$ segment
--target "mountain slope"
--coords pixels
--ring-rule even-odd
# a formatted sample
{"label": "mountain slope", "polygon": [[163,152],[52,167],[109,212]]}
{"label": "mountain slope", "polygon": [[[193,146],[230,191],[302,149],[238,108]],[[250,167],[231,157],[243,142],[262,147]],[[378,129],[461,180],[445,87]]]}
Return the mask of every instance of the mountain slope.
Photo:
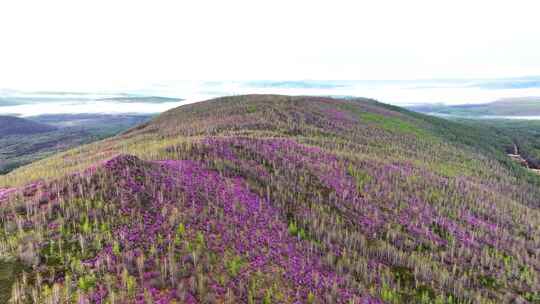
{"label": "mountain slope", "polygon": [[[63,301],[101,302],[122,299],[132,302],[321,303],[506,303],[514,301],[538,301],[540,232],[539,191],[534,182],[538,178],[512,162],[498,148],[507,144],[507,138],[494,136],[489,129],[477,129],[366,100],[342,100],[326,98],[252,95],[224,98],[176,108],[120,136],[64,153],[15,171],[1,179],[2,187],[17,187],[3,194],[1,254],[13,258],[12,265],[35,265],[27,280],[17,279],[13,289],[14,299],[35,297],[39,303],[58,297]],[[488,137],[492,145],[474,144],[475,140]],[[27,184],[38,176],[46,180]]]}
{"label": "mountain slope", "polygon": [[36,122],[26,119],[16,117],[12,116],[0,116],[0,137],[15,135],[28,135],[32,134],[48,132],[52,131],[56,129],[55,127],[49,125]]}

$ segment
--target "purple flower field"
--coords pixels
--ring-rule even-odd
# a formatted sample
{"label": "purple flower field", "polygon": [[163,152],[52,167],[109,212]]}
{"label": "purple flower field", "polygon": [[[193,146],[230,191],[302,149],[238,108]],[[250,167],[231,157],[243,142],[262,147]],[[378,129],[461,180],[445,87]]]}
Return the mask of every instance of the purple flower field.
{"label": "purple flower field", "polygon": [[[61,155],[63,161],[42,164],[50,170],[63,163],[62,175],[19,183],[1,183],[0,196],[0,253],[9,263],[20,265],[4,299],[17,303],[540,303],[540,189],[518,175],[520,168],[509,166],[451,138],[461,129],[438,119],[416,115],[368,100],[360,100],[256,95],[225,98],[170,110],[149,123],[74,155]],[[70,167],[73,157],[93,160],[85,169]]]}

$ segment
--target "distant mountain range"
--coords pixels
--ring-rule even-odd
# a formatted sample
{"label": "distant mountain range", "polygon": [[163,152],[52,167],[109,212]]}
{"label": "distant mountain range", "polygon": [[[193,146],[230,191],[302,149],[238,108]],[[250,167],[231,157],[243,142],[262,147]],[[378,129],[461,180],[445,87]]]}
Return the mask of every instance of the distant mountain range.
{"label": "distant mountain range", "polygon": [[[114,91],[104,91],[100,90],[84,92],[76,91],[21,91],[10,89],[0,89],[0,113],[18,113],[25,116],[29,115],[10,108],[1,108],[22,105],[30,105],[40,103],[76,102],[111,101],[117,106],[143,103],[154,105],[161,105],[160,112],[180,105],[170,105],[171,102],[183,101],[187,103],[204,100],[215,97],[257,93],[268,94],[335,96],[361,96],[373,98],[379,101],[396,105],[430,104],[437,103],[449,104],[470,103],[483,103],[501,98],[528,96],[540,96],[540,76],[523,77],[459,79],[373,80],[338,80],[280,79],[209,81],[175,81],[151,84],[140,88],[118,88]],[[45,114],[35,112],[30,115]],[[179,96],[183,99],[171,98]],[[171,106],[165,108],[166,103]],[[135,106],[132,111],[137,112]]]}
{"label": "distant mountain range", "polygon": [[32,104],[52,102],[78,102],[101,101],[107,101],[119,103],[151,103],[155,104],[159,103],[178,102],[184,100],[179,98],[174,98],[155,96],[125,96],[103,97],[87,95],[83,95],[82,93],[75,94],[71,93],[66,93],[62,94],[59,92],[55,92],[55,95],[52,94],[23,96],[8,96],[0,97],[0,107],[5,106],[12,106]]}
{"label": "distant mountain range", "polygon": [[485,104],[473,104],[451,105],[434,104],[413,106],[409,107],[410,110],[425,113],[445,115],[471,117],[498,116],[540,116],[540,97],[524,97],[522,98],[508,98]]}
{"label": "distant mountain range", "polygon": [[133,96],[129,97],[124,97],[102,98],[97,100],[107,101],[111,101],[125,103],[158,103],[177,102],[181,101],[184,99],[155,96],[141,96],[143,97],[136,96]]}
{"label": "distant mountain range", "polygon": [[0,116],[0,138],[2,137],[14,135],[26,135],[42,133],[54,131],[57,129],[52,126],[30,120],[11,116]]}

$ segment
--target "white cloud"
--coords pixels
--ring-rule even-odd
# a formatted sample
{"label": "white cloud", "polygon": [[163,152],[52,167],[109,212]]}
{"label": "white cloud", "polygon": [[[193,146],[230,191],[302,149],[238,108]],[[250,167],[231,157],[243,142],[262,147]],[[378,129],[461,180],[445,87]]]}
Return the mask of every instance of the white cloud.
{"label": "white cloud", "polygon": [[538,1],[388,1],[233,1],[119,1],[94,0],[90,1],[67,0],[29,1],[22,0],[0,2],[0,87],[13,87],[25,89],[99,89],[131,86],[135,87],[168,80],[195,79],[403,79],[451,77],[495,77],[537,74],[540,69],[540,22],[536,15],[540,8]]}

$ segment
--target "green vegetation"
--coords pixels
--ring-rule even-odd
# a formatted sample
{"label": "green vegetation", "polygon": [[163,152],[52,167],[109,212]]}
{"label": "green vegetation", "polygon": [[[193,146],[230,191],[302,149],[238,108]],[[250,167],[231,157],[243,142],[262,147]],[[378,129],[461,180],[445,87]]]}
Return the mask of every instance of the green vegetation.
{"label": "green vegetation", "polygon": [[24,269],[23,265],[16,261],[10,260],[12,261],[0,261],[0,302],[7,303],[10,298],[11,294],[11,289],[14,282],[17,277],[21,274]]}
{"label": "green vegetation", "polygon": [[386,116],[381,113],[370,112],[368,107],[365,111],[353,106],[349,105],[343,105],[342,108],[352,112],[359,116],[361,121],[363,121],[376,124],[379,127],[391,132],[401,133],[405,135],[409,134],[413,134],[417,136],[428,136],[428,133],[423,130],[421,125],[415,125],[413,120],[406,116],[402,116],[386,115]]}
{"label": "green vegetation", "polygon": [[245,262],[242,257],[236,256],[229,258],[231,259],[226,262],[226,265],[228,272],[232,277],[236,277],[244,266]]}

